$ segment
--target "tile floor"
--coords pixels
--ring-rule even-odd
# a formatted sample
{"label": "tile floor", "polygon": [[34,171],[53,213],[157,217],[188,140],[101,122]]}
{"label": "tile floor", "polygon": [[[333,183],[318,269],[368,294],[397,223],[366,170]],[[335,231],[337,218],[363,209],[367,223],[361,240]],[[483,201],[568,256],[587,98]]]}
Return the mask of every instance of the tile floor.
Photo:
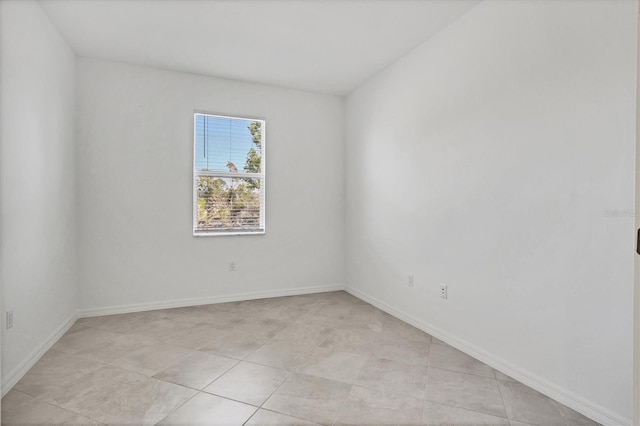
{"label": "tile floor", "polygon": [[233,425],[377,425],[594,425],[594,422],[480,362],[344,292],[326,293],[80,319],[2,400],[2,424]]}

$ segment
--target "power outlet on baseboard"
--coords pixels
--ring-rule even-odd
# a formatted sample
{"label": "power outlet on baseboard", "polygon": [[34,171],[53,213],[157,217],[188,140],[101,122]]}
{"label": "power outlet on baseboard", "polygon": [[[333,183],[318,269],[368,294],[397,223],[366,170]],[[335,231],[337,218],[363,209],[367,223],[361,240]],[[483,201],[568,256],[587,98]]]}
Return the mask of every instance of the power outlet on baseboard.
{"label": "power outlet on baseboard", "polygon": [[7,311],[6,314],[6,319],[5,323],[6,325],[6,329],[9,329],[13,327],[14,319],[14,315],[13,311]]}

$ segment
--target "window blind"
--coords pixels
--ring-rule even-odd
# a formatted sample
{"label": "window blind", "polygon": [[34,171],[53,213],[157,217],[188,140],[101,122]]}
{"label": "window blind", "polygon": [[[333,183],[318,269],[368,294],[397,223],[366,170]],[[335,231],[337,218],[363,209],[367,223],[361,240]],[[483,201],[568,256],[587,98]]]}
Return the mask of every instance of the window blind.
{"label": "window blind", "polygon": [[194,113],[194,235],[239,234],[264,233],[265,229],[264,205],[265,201],[264,156],[265,134],[265,120]]}

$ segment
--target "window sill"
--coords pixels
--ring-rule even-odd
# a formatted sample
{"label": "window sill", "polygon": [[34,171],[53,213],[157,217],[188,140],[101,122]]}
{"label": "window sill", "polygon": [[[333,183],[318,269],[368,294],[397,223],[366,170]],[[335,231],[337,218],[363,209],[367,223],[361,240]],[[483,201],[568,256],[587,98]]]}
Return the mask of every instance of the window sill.
{"label": "window sill", "polygon": [[264,229],[263,230],[249,231],[222,231],[218,232],[214,231],[210,232],[193,232],[193,237],[201,237],[224,236],[234,236],[257,235],[263,235],[266,233]]}

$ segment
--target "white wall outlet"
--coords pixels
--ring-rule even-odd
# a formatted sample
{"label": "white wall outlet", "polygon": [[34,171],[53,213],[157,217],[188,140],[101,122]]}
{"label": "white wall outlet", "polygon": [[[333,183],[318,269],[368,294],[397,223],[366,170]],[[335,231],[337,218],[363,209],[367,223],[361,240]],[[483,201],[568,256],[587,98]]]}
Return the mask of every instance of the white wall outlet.
{"label": "white wall outlet", "polygon": [[13,311],[7,311],[6,314],[6,329],[9,329],[13,327],[14,317]]}
{"label": "white wall outlet", "polygon": [[441,298],[446,299],[448,298],[448,286],[445,284],[441,284],[440,295]]}
{"label": "white wall outlet", "polygon": [[413,274],[409,274],[407,283],[409,287],[413,287],[414,285],[414,276]]}
{"label": "white wall outlet", "polygon": [[236,270],[236,263],[235,261],[231,261],[230,263],[229,261],[229,271],[231,272],[235,272]]}

